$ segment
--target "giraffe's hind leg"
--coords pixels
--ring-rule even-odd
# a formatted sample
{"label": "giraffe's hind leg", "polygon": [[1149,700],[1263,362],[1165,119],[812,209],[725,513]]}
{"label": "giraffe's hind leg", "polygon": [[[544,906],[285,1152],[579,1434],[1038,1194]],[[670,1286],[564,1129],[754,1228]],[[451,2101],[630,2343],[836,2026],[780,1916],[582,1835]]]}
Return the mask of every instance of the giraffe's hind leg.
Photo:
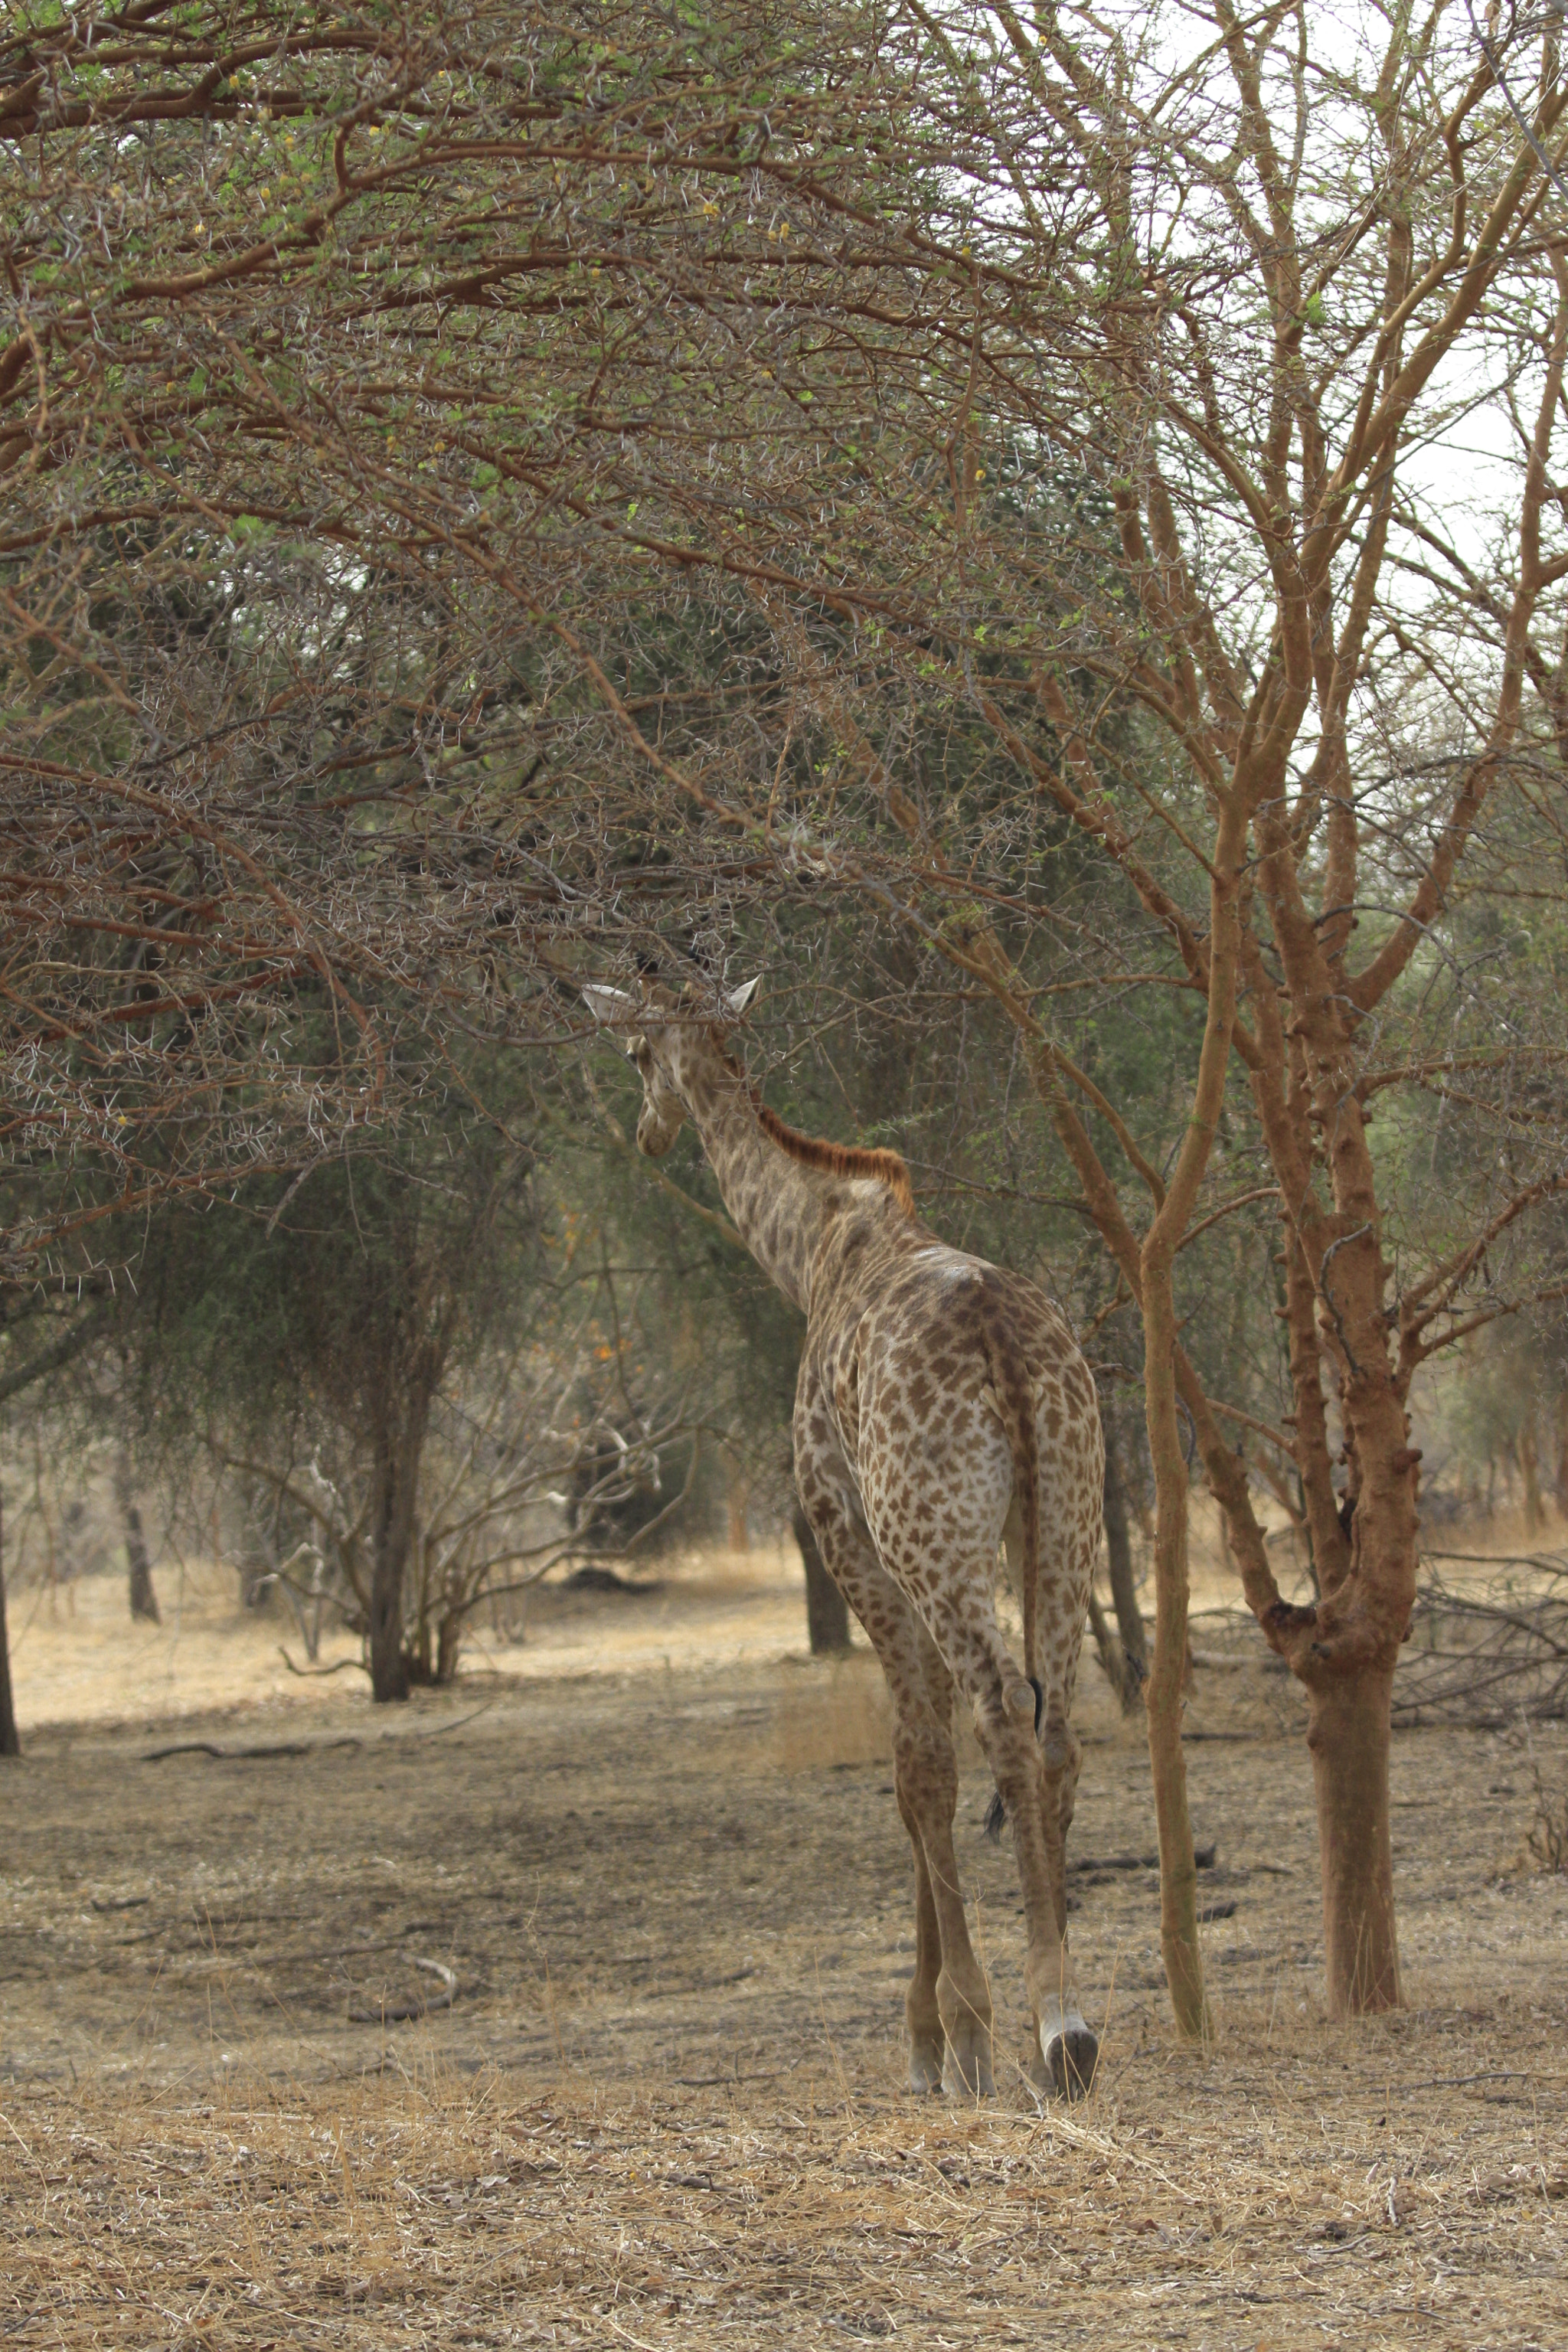
{"label": "giraffe's hind leg", "polygon": [[883,1568],[852,1496],[839,1480],[803,1466],[799,1489],[825,1561],[873,1643],[895,1703],[895,1771],[899,1811],[910,1838],[916,1874],[916,1965],[906,1997],[911,2090],[989,2094],[994,2087],[990,2055],[991,2004],[985,1979],[970,1943],[951,1834],[959,1781],[951,1730],[952,1680],[908,1600]]}
{"label": "giraffe's hind leg", "polygon": [[[1043,1549],[1039,1625],[1042,1702],[1037,1737],[1041,1784],[1040,1829],[1056,1936],[1056,1981],[1052,1984],[1050,1939],[1041,1938],[1047,1964],[1041,1969],[1032,1927],[1026,1972],[1033,2011],[1033,2045],[1027,2072],[1037,2089],[1073,2099],[1090,2087],[1099,2059],[1098,2039],[1079,2011],[1067,1958],[1066,1837],[1074,1809],[1081,1748],[1068,1718],[1099,1523],[1091,1513],[1080,1526],[1048,1475],[1040,1509]],[[1021,1522],[1016,1499],[1003,1528],[1015,1591],[1022,1591],[1023,1545]],[[1028,1878],[1023,1843],[1031,1833],[1016,1815],[1014,1823],[1021,1878]]]}
{"label": "giraffe's hind leg", "polygon": [[[916,1592],[933,1643],[972,1705],[976,1730],[1012,1825],[1026,1928],[1026,1983],[1035,2024],[1029,2072],[1042,2086],[1072,2097],[1088,2087],[1099,2052],[1074,1996],[1066,1938],[1063,1822],[1075,1754],[1058,1679],[1047,1679],[1047,1709],[1037,1731],[1035,1693],[1014,1661],[997,1626],[992,1595],[992,1561],[1007,1495],[1004,1486],[999,1498],[981,1494],[972,1498],[967,1529],[963,1509],[952,1509],[942,1558],[934,1542],[904,1533],[890,1511],[886,1538],[888,1568],[900,1585]],[[906,1467],[906,1480],[918,1492],[921,1475]]]}

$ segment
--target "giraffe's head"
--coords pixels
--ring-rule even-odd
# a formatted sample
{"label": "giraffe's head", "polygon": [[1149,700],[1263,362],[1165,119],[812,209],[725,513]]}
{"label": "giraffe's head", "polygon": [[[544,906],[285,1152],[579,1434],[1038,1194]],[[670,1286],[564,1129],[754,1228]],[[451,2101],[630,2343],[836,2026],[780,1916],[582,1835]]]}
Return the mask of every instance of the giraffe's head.
{"label": "giraffe's head", "polygon": [[[595,1019],[613,1031],[626,1055],[637,1064],[643,1081],[643,1102],[637,1127],[637,1144],[645,1154],[657,1160],[668,1153],[677,1139],[688,1108],[682,1067],[689,1059],[694,1040],[710,1035],[710,1024],[700,1019],[703,1008],[692,987],[679,995],[655,983],[644,982],[639,996],[608,986],[585,986],[582,995]],[[741,988],[723,993],[720,1001],[726,1017],[738,1020],[753,999],[760,982],[755,977]]]}

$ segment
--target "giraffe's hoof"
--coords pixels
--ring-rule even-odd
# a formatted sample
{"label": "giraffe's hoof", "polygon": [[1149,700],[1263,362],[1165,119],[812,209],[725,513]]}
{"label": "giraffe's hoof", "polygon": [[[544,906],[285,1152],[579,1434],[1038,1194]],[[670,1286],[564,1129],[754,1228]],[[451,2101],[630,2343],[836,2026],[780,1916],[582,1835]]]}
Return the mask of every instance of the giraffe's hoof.
{"label": "giraffe's hoof", "polygon": [[939,2093],[942,2086],[943,2060],[941,2047],[911,2045],[909,2081],[910,2094],[924,2095]]}
{"label": "giraffe's hoof", "polygon": [[957,2052],[950,2042],[942,2076],[942,2088],[950,2098],[965,2100],[994,2096],[994,2084],[988,2044],[976,2043],[963,2053]]}
{"label": "giraffe's hoof", "polygon": [[1099,2057],[1099,2042],[1093,2032],[1075,2011],[1068,2011],[1048,2028],[1043,2024],[1040,2030],[1041,2075],[1039,2085],[1047,2095],[1072,2100],[1086,2095],[1092,2084]]}

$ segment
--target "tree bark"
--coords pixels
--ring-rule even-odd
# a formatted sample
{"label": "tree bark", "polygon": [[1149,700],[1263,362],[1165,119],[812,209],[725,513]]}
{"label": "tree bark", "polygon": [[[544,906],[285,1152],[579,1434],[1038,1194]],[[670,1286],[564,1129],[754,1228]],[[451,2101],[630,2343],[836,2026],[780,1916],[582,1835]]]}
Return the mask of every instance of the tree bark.
{"label": "tree bark", "polygon": [[795,1537],[801,1552],[805,1579],[808,1640],[813,1655],[844,1654],[852,1647],[847,1602],[824,1565],[811,1526],[797,1498],[794,1507],[793,1524]]}
{"label": "tree bark", "polygon": [[139,1508],[134,1499],[129,1455],[122,1450],[116,1462],[115,1490],[122,1521],[129,1581],[129,1602],[132,1618],[161,1624],[161,1614],[152,1578],[151,1564]]}
{"label": "tree bark", "polygon": [[18,1730],[15,1715],[9,1658],[3,1552],[3,1519],[0,1519],[0,1758],[18,1758],[21,1752]]}
{"label": "tree bark", "polygon": [[1316,1786],[1328,1997],[1332,2015],[1345,2017],[1399,2007],[1401,1995],[1394,1897],[1388,1775],[1393,1670],[1371,1667],[1355,1675],[1338,1676],[1310,1689],[1308,1739]]}
{"label": "tree bark", "polygon": [[1088,1602],[1089,1623],[1103,1672],[1117,1696],[1123,1714],[1131,1714],[1141,1686],[1140,1679],[1130,1669],[1119,1634],[1113,1630],[1091,1582]]}
{"label": "tree bark", "polygon": [[1121,1472],[1118,1446],[1113,1430],[1107,1425],[1103,1505],[1111,1596],[1117,1620],[1123,1666],[1119,1693],[1123,1714],[1131,1714],[1148,1675],[1147,1636],[1137,1597],[1131,1555],[1126,1491]]}
{"label": "tree bark", "polygon": [[433,1678],[438,1686],[444,1686],[455,1681],[459,1663],[464,1620],[460,1612],[453,1611],[442,1616],[439,1623],[437,1657]]}
{"label": "tree bark", "polygon": [[405,1701],[409,1696],[410,1678],[405,1647],[404,1606],[405,1572],[413,1538],[420,1457],[428,1407],[427,1400],[406,1413],[400,1430],[383,1424],[376,1430],[374,1452],[374,1486],[369,1639],[373,1700],[377,1704]]}
{"label": "tree bark", "polygon": [[1189,1485],[1175,1409],[1173,1365],[1176,1323],[1169,1263],[1146,1247],[1144,1256],[1147,1416],[1156,1494],[1155,1589],[1156,1612],[1153,1660],[1144,1692],[1161,1865],[1161,1944],[1173,2009],[1181,2032],[1206,2042],[1213,2029],[1204,1983],[1196,1911],[1196,1875],[1181,1730],[1183,1688],[1187,1651]]}
{"label": "tree bark", "polygon": [[1540,1485],[1538,1443],[1532,1412],[1520,1431],[1518,1449],[1523,1480],[1525,1520],[1527,1528],[1531,1533],[1537,1532],[1544,1524],[1545,1517]]}
{"label": "tree bark", "polygon": [[743,1475],[738,1474],[731,1481],[727,1496],[728,1549],[732,1555],[743,1555],[749,1552],[748,1508],[751,1483]]}

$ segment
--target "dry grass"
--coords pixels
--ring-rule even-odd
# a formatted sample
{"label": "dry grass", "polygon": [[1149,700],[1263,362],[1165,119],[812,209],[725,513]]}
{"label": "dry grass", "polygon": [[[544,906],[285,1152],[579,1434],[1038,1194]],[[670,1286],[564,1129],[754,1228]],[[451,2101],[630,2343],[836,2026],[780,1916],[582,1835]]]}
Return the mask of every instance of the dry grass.
{"label": "dry grass", "polygon": [[[56,1724],[109,1725],[201,1714],[333,1706],[363,1688],[358,1636],[327,1631],[319,1664],[341,1671],[313,1682],[289,1671],[283,1652],[299,1666],[306,1661],[296,1626],[280,1605],[258,1615],[240,1608],[235,1570],[212,1561],[161,1562],[156,1574],[163,1622],[155,1626],[129,1620],[123,1575],[98,1575],[57,1587],[36,1583],[11,1591],[9,1610],[13,1664],[22,1735]],[[532,1680],[748,1664],[805,1644],[803,1584],[798,1551],[758,1547],[743,1558],[696,1556],[658,1563],[650,1590],[613,1608],[550,1585],[513,1605],[517,1640],[499,1635],[481,1611],[472,1621],[466,1661],[471,1668]]]}
{"label": "dry grass", "polygon": [[[1553,2352],[1567,2340],[1568,1876],[1517,1877],[1542,1786],[1562,1783],[1568,1736],[1414,1731],[1394,1742],[1396,1868],[1412,2011],[1350,2031],[1322,2021],[1310,1778],[1292,1691],[1255,1655],[1200,1673],[1188,1711],[1194,1818],[1220,1861],[1203,1881],[1219,2041],[1207,2055],[1175,2045],[1160,1977],[1154,1877],[1145,1759],[1087,1664],[1078,1719],[1089,1744],[1073,1842],[1074,1945],[1086,2006],[1107,2024],[1102,2077],[1086,2107],[1041,2113],[1013,2069],[984,2110],[902,2096],[900,2006],[910,1941],[909,1860],[888,1787],[885,1706],[868,1661],[802,1664],[799,1587],[767,1559],[632,1600],[547,1602],[505,1669],[383,1714],[351,1677],[287,1690],[287,1704],[184,1716],[117,1681],[124,1730],[107,1729],[110,1626],[77,1636],[96,1719],[30,1734],[26,1761],[0,1786],[0,2340],[49,2347],[543,2346],[1070,2345],[1289,2352],[1306,2345]],[[1006,2053],[1021,2046],[1019,1929],[1009,1855],[979,1836],[987,1785],[965,1770],[959,1849]],[[389,2028],[363,2020],[425,1959],[450,1967],[460,1988],[452,2011]],[[140,1760],[189,1740],[303,1753]],[[204,1696],[176,1665],[177,1707]],[[62,1692],[71,1636],[56,1630]]]}
{"label": "dry grass", "polygon": [[912,2103],[824,2052],[778,2084],[600,2083],[574,2071],[529,2084],[498,2074],[458,2081],[412,2050],[396,2074],[323,2090],[237,2083],[208,2097],[90,2093],[9,2102],[0,2173],[9,2243],[0,2305],[6,2340],[31,2346],[422,2347],[434,2344],[681,2347],[889,2339],[916,2345],[1264,2346],[1559,2347],[1563,2325],[1564,2151],[1493,2021],[1448,2017],[1270,2041],[1265,2021],[1233,2026],[1216,2054],[1110,2047],[1100,2095],[1077,2112]]}

